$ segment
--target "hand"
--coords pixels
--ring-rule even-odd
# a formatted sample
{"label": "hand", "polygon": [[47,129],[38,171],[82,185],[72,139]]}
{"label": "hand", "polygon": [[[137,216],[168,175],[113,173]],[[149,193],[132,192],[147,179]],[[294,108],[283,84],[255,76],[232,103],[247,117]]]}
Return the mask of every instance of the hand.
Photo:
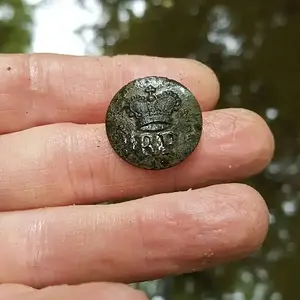
{"label": "hand", "polygon": [[[91,282],[132,282],[194,271],[247,256],[258,248],[264,240],[268,226],[268,210],[261,196],[250,187],[240,184],[219,184],[241,179],[261,171],[270,161],[274,148],[272,134],[263,120],[255,113],[242,109],[212,110],[219,98],[219,85],[212,71],[198,62],[180,59],[168,59],[134,56],[122,56],[110,58],[77,57],[53,55],[1,55],[0,60],[0,160],[0,253],[0,299],[31,299],[34,292],[43,299],[100,299],[129,299],[145,299],[141,295],[125,286],[102,283],[87,284]],[[116,155],[110,147],[105,132],[104,118],[109,103],[115,93],[126,83],[136,78],[152,75],[166,76],[181,82],[195,94],[204,112],[204,126],[201,141],[194,153],[185,162],[174,168],[162,171],[146,171],[129,165]],[[126,199],[138,199],[112,205],[90,205],[105,202],[117,202]],[[82,284],[88,285],[55,287],[38,290],[32,289],[64,284]]]}

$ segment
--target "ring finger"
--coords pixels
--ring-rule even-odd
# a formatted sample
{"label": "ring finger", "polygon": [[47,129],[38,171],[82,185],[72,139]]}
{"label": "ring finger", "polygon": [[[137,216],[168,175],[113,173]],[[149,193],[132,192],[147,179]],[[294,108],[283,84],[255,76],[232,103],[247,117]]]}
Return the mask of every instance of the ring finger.
{"label": "ring finger", "polygon": [[265,203],[259,194],[249,187],[237,184],[226,184],[203,188],[199,190],[153,196],[120,204],[101,206],[74,206],[1,213],[0,224],[0,282],[5,283],[13,282],[38,287],[62,284],[76,284],[84,282],[104,281],[117,282],[134,282],[183,273],[187,273],[246,256],[260,246],[265,237],[268,225],[268,213]]}

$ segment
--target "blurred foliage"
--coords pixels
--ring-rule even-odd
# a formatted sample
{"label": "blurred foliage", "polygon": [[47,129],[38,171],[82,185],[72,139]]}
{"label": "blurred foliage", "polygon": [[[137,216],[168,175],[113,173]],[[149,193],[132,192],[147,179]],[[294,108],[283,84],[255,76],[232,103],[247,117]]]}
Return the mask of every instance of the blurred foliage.
{"label": "blurred foliage", "polygon": [[[173,300],[210,299],[246,299],[265,300],[298,299],[298,272],[300,264],[299,246],[300,242],[300,218],[298,212],[300,197],[300,117],[300,86],[298,82],[300,70],[300,0],[255,0],[251,1],[225,0],[98,0],[101,17],[93,29],[97,32],[95,42],[104,53],[110,55],[121,53],[194,58],[207,64],[214,69],[221,83],[221,98],[219,107],[242,107],[253,110],[265,118],[272,130],[276,140],[276,151],[274,159],[268,168],[261,174],[252,178],[247,182],[259,190],[267,201],[270,211],[270,230],[266,242],[261,250],[250,258],[233,264],[194,274],[181,276],[174,279]],[[86,0],[81,0],[81,4],[87,4]]]}
{"label": "blurred foliage", "polygon": [[31,39],[31,16],[29,7],[24,4],[22,0],[0,0],[0,53],[18,53],[26,51],[30,45]]}

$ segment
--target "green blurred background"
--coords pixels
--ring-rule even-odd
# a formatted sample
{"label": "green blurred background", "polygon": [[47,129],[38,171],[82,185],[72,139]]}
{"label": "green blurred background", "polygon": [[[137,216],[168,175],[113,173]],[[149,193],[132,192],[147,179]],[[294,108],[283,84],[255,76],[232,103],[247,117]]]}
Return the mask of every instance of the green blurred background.
{"label": "green blurred background", "polygon": [[[221,99],[218,107],[244,107],[259,113],[268,123],[274,133],[276,141],[276,150],[274,160],[263,173],[246,182],[258,189],[267,201],[270,212],[270,230],[266,241],[260,252],[245,260],[198,273],[141,284],[140,287],[146,289],[151,296],[160,293],[163,297],[154,297],[153,299],[192,300],[196,299],[237,300],[298,300],[300,256],[300,218],[298,212],[300,200],[300,116],[300,0],[294,0],[222,0],[96,0],[93,9],[99,9],[99,20],[89,27],[83,26],[77,33],[84,35],[85,31],[93,32],[93,49],[98,49],[99,53],[111,55],[121,53],[194,58],[207,64],[216,72],[221,83]],[[30,52],[34,25],[31,20],[36,6],[26,4],[21,0],[0,0],[0,52]],[[135,1],[144,8],[142,13],[136,14],[133,9]],[[84,0],[79,1],[82,11],[86,9]]]}

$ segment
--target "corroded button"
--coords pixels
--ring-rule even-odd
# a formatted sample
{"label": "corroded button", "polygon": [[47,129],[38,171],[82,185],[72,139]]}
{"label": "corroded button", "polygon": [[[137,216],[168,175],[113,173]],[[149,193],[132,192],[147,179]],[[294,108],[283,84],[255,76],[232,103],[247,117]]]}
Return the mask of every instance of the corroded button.
{"label": "corroded button", "polygon": [[159,170],[175,166],[186,159],[194,150],[199,142],[202,130],[202,116],[200,107],[194,96],[188,89],[178,82],[162,77],[148,77],[135,80],[123,87],[114,97],[109,106],[106,117],[106,127],[107,135],[112,147],[117,154],[126,161],[134,166],[146,169]]}

